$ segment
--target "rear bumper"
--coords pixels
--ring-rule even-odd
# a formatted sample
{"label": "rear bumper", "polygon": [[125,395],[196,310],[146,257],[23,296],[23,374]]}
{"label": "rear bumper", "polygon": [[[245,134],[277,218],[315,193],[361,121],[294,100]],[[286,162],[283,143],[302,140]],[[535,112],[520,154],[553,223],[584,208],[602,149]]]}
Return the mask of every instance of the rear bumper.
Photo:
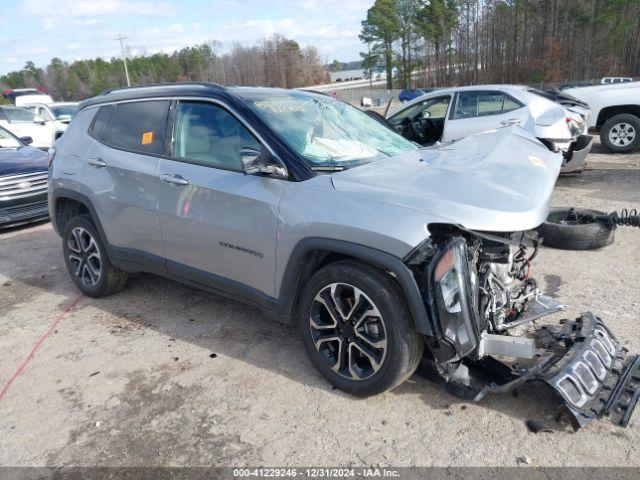
{"label": "rear bumper", "polygon": [[589,135],[584,134],[577,137],[575,141],[571,145],[565,156],[566,161],[560,172],[563,173],[568,173],[581,171],[584,169],[586,158],[592,147],[593,141],[593,137]]}
{"label": "rear bumper", "polygon": [[48,205],[46,200],[33,203],[17,205],[4,208],[0,207],[0,228],[14,226],[45,219],[49,217]]}

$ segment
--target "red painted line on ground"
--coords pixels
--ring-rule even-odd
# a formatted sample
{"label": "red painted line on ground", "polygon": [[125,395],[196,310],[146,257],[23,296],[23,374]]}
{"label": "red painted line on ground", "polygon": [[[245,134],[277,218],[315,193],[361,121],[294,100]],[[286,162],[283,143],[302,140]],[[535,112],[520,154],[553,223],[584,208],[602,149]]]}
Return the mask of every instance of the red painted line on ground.
{"label": "red painted line on ground", "polygon": [[40,348],[44,341],[54,330],[64,318],[77,304],[85,295],[80,294],[54,321],[46,332],[38,340],[27,357],[9,379],[0,393],[0,401],[3,399],[13,382],[20,376],[34,357],[36,352]]}

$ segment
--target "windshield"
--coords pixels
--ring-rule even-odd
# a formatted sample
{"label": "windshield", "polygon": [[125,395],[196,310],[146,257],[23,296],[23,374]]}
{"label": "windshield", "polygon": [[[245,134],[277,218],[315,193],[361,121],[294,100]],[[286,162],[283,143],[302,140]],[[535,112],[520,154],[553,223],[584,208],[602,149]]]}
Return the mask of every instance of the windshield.
{"label": "windshield", "polygon": [[390,129],[353,107],[329,97],[298,92],[272,92],[266,93],[242,92],[241,95],[252,110],[275,131],[279,133],[291,148],[308,161],[311,167],[319,170],[329,168],[342,169],[396,155],[406,151],[414,150],[418,147]]}
{"label": "windshield", "polygon": [[50,107],[50,108],[56,119],[65,118],[70,119],[74,117],[78,109],[78,105],[67,105],[63,106],[54,106]]}
{"label": "windshield", "polygon": [[31,111],[23,108],[13,107],[0,107],[6,118],[9,122],[33,122],[35,119],[35,114]]}
{"label": "windshield", "polygon": [[6,130],[0,127],[0,148],[18,148],[22,146],[20,141],[12,134]]}

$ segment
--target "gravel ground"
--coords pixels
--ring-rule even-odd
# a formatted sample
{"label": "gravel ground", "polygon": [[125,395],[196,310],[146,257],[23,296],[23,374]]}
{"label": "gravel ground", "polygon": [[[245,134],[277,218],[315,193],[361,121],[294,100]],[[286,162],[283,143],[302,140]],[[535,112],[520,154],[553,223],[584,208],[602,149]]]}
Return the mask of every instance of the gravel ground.
{"label": "gravel ground", "polygon": [[[44,333],[52,331],[0,400],[0,465],[61,466],[184,466],[385,465],[400,466],[513,466],[523,462],[543,466],[640,466],[640,416],[637,412],[627,430],[600,420],[575,434],[565,421],[556,422],[560,404],[545,391],[525,386],[517,396],[492,396],[477,404],[461,401],[417,375],[394,391],[362,401],[332,389],[311,366],[294,331],[265,319],[259,312],[241,304],[149,275],[135,275],[124,292],[101,300],[79,297],[63,266],[60,241],[48,223],[0,232],[0,388],[14,375]],[[548,291],[570,305],[569,316],[589,309],[599,314],[632,351],[638,352],[640,307],[637,284],[640,273],[640,233],[633,228],[618,229],[614,245],[599,251],[579,253],[542,249],[533,271]],[[608,211],[625,207],[640,208],[640,155],[625,156],[607,155],[595,144],[587,173],[559,179],[553,204],[592,207]],[[555,432],[532,434],[524,426],[527,418],[546,422]],[[62,313],[77,300],[69,314]]]}

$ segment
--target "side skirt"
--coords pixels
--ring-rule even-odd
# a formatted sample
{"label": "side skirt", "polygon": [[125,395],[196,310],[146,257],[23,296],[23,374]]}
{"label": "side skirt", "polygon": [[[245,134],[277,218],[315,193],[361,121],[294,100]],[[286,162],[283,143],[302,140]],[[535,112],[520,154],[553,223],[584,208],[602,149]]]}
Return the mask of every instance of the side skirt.
{"label": "side skirt", "polygon": [[281,323],[289,324],[291,320],[290,316],[285,313],[285,308],[276,299],[257,290],[235,281],[176,262],[169,260],[137,250],[109,246],[107,249],[112,262],[116,267],[129,272],[143,272],[152,274],[234,300],[259,309],[264,315]]}

